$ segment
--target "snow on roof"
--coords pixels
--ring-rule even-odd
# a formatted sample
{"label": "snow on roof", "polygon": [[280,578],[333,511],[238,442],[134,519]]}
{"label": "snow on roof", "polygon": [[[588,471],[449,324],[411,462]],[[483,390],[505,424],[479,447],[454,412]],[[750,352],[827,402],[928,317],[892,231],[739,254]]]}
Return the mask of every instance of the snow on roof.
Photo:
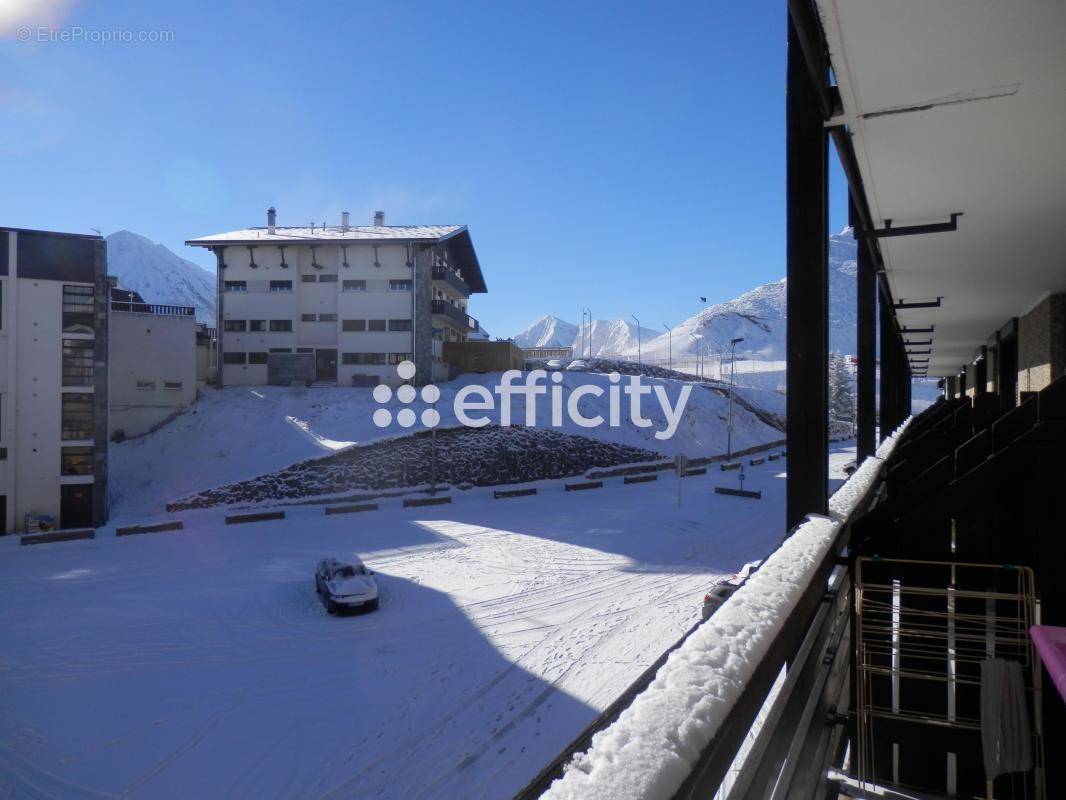
{"label": "snow on roof", "polygon": [[437,241],[449,238],[466,227],[459,225],[417,225],[413,226],[353,226],[344,231],[340,226],[326,227],[275,227],[275,234],[269,234],[266,227],[256,227],[209,235],[187,240],[186,244],[194,246],[206,246],[224,243],[294,243],[309,242],[414,240]]}
{"label": "snow on roof", "polygon": [[809,516],[761,566],[759,570],[677,649],[659,670],[654,680],[610,726],[594,735],[589,751],[574,756],[561,779],[556,780],[542,797],[546,800],[617,800],[621,798],[672,799],[735,704],[837,536],[844,516],[851,512],[874,483],[882,461],[891,453],[908,419],[834,496],[830,517]]}

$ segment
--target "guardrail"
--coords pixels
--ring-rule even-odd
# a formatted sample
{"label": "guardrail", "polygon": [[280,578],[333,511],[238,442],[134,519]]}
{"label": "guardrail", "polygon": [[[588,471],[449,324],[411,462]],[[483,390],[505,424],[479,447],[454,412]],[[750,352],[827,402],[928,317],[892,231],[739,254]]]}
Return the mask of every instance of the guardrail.
{"label": "guardrail", "polygon": [[443,282],[458,292],[464,297],[468,297],[471,293],[469,285],[454,271],[449,268],[441,266],[434,266],[432,270],[432,279]]}
{"label": "guardrail", "polygon": [[478,321],[459,308],[444,300],[434,299],[432,302],[432,313],[446,317],[458,325],[465,327],[472,331],[476,331],[480,328]]}
{"label": "guardrail", "polygon": [[174,305],[111,301],[111,310],[115,311],[163,316],[194,316],[195,308]]}

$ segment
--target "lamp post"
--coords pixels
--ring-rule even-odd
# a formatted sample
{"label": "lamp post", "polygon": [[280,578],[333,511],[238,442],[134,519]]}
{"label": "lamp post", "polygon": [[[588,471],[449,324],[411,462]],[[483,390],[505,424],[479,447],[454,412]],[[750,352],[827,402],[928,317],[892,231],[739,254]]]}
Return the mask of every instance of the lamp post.
{"label": "lamp post", "polygon": [[672,329],[667,325],[663,323],[663,326],[666,330],[668,334],[668,368],[672,370]]}
{"label": "lamp post", "polygon": [[729,404],[727,426],[727,460],[731,460],[731,438],[733,427],[733,400],[734,388],[735,366],[735,345],[740,342],[744,341],[743,337],[738,337],[730,340],[731,366],[731,375],[729,389]]}
{"label": "lamp post", "polygon": [[631,315],[635,322],[637,326],[638,352],[638,364],[642,364],[641,345],[641,334],[640,321],[635,315]]}
{"label": "lamp post", "polygon": [[700,365],[699,356],[701,341],[701,335],[689,331],[689,335],[695,340],[697,348],[697,360],[696,364],[697,378],[700,374]]}
{"label": "lamp post", "polygon": [[581,335],[581,346],[580,357],[584,359],[586,351],[586,316],[591,317],[591,313],[587,307],[583,307],[582,312]]}

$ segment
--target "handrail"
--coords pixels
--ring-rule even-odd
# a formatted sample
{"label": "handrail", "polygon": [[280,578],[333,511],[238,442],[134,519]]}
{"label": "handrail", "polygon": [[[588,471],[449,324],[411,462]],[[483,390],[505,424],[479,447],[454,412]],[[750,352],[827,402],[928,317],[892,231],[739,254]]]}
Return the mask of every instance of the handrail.
{"label": "handrail", "polygon": [[[864,494],[856,500],[843,519],[835,513],[840,526],[824,556],[812,573],[803,592],[714,736],[702,752],[689,777],[673,797],[677,799],[713,796],[740,750],[782,667],[788,662],[791,671],[803,668],[795,660],[802,650],[806,657],[822,652],[812,641],[824,642],[828,632],[823,633],[818,621],[826,619],[827,583],[849,539],[852,524],[867,512],[879,494],[885,476],[885,459],[873,457],[867,461],[875,471]],[[691,629],[572,742],[516,796],[516,800],[532,800],[547,791],[555,779],[560,778],[574,755],[589,749],[594,734],[612,724],[654,680],[655,675],[673,651],[680,647],[700,625]],[[846,501],[836,504],[838,509],[849,505]],[[795,528],[788,532],[787,538],[795,532]],[[791,741],[792,731],[786,733]]]}

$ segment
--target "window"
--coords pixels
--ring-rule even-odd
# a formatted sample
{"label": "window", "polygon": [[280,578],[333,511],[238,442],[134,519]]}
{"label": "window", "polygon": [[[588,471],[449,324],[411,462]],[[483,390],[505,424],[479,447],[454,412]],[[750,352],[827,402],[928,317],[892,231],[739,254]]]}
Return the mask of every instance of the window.
{"label": "window", "polygon": [[136,386],[137,390],[155,390],[157,384],[153,381],[137,381]]}
{"label": "window", "polygon": [[224,290],[227,292],[247,292],[247,281],[224,281]]}
{"label": "window", "polygon": [[266,330],[266,320],[249,320],[248,323],[250,331],[255,332],[262,332]]}
{"label": "window", "polygon": [[361,332],[366,330],[366,320],[360,319],[346,319],[342,321],[342,331],[349,332]]}
{"label": "window", "polygon": [[389,353],[388,363],[391,365],[396,365],[404,361],[408,361],[412,360],[412,354],[408,353]]}
{"label": "window", "polygon": [[94,342],[90,340],[76,339],[62,339],[62,386],[92,386],[93,376]]}
{"label": "window", "polygon": [[312,283],[317,281],[318,276],[314,274],[306,274],[301,276],[301,281],[304,283]]}
{"label": "window", "polygon": [[315,322],[317,318],[315,313],[306,313],[301,315],[301,322]]}
{"label": "window", "polygon": [[244,332],[247,328],[247,322],[244,320],[224,320],[224,332]]}
{"label": "window", "polygon": [[269,330],[272,332],[292,332],[292,320],[286,319],[282,320],[269,320]]}
{"label": "window", "polygon": [[93,475],[93,467],[92,458],[93,448],[88,446],[79,446],[75,447],[65,447],[61,449],[61,475]]}
{"label": "window", "polygon": [[342,353],[342,363],[346,365],[384,365],[386,362],[386,353]]}
{"label": "window", "polygon": [[61,439],[66,440],[78,440],[93,439],[93,394],[62,393],[61,422]]}
{"label": "window", "polygon": [[318,318],[320,322],[337,322],[337,315],[334,313],[327,313],[325,314],[319,314]]}
{"label": "window", "polygon": [[306,354],[314,353],[314,349],[307,347],[297,348],[296,352],[299,354],[301,353]]}
{"label": "window", "polygon": [[409,319],[393,319],[388,321],[388,328],[390,332],[398,332],[413,331],[413,322]]}
{"label": "window", "polygon": [[168,381],[164,382],[163,386],[165,390],[181,390],[183,386],[182,382]]}
{"label": "window", "polygon": [[323,274],[319,276],[319,282],[337,282],[337,274]]}
{"label": "window", "polygon": [[292,353],[292,348],[269,348],[269,353]]}
{"label": "window", "polygon": [[63,285],[63,333],[85,333],[92,334],[94,330],[94,291],[92,287],[83,286]]}
{"label": "window", "polygon": [[223,352],[223,364],[229,364],[233,365],[240,364],[242,365],[246,363],[246,353],[242,352]]}
{"label": "window", "polygon": [[386,331],[386,320],[383,319],[377,320],[372,319],[368,321],[368,331]]}
{"label": "window", "polygon": [[293,288],[291,280],[272,280],[270,283],[270,292],[291,292]]}
{"label": "window", "polygon": [[342,288],[344,292],[366,291],[366,280],[344,280],[342,283]]}
{"label": "window", "polygon": [[413,281],[408,279],[404,279],[400,280],[390,280],[389,285],[390,291],[411,291],[413,287]]}
{"label": "window", "polygon": [[248,364],[268,364],[268,354],[265,352],[250,352],[248,355]]}

